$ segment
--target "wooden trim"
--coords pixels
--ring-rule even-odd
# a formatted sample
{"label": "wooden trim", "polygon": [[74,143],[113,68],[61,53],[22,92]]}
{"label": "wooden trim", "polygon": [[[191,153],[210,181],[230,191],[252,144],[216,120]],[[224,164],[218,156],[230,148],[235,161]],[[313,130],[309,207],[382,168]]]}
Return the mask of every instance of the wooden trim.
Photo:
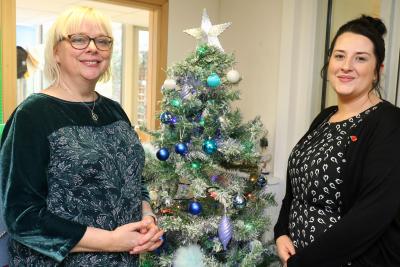
{"label": "wooden trim", "polygon": [[0,1],[0,28],[2,52],[2,90],[3,112],[3,121],[7,120],[15,108],[17,103],[16,91],[17,71],[16,44],[16,5],[15,0],[8,0],[6,1]]}
{"label": "wooden trim", "polygon": [[[167,58],[168,30],[168,0],[96,0],[98,1],[113,4],[129,6],[130,7],[146,9],[150,11],[149,16],[149,46],[148,75],[147,114],[147,127],[152,130],[153,130],[159,127],[159,122],[156,118],[156,114],[160,110],[161,94],[161,87],[166,76]],[[139,135],[142,141],[147,141],[151,138],[145,134],[139,131]]]}
{"label": "wooden trim", "polygon": [[122,5],[131,7],[144,9],[151,10],[159,8],[168,3],[168,0],[97,0],[95,1],[101,2],[118,5]]}

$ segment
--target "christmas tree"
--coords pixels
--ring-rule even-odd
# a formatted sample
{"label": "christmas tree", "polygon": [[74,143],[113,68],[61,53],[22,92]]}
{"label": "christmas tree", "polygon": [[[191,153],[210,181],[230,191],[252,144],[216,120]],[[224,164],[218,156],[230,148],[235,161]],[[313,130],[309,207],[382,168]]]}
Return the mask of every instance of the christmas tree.
{"label": "christmas tree", "polygon": [[265,266],[274,255],[261,240],[262,235],[271,223],[264,210],[275,203],[273,195],[266,191],[267,176],[260,173],[260,156],[258,145],[260,138],[266,133],[259,117],[243,124],[240,112],[232,107],[232,102],[239,99],[239,92],[235,89],[241,78],[239,72],[234,69],[235,60],[233,55],[224,52],[217,38],[231,23],[212,25],[204,10],[201,28],[191,29],[184,31],[199,40],[199,45],[184,61],[176,64],[167,70],[168,77],[162,88],[163,97],[160,114],[161,128],[156,131],[146,131],[153,136],[155,151],[147,155],[144,177],[146,176],[153,208],[159,216],[158,223],[161,228],[165,229],[164,244],[156,251],[145,256],[141,266],[255,266],[260,265]]}

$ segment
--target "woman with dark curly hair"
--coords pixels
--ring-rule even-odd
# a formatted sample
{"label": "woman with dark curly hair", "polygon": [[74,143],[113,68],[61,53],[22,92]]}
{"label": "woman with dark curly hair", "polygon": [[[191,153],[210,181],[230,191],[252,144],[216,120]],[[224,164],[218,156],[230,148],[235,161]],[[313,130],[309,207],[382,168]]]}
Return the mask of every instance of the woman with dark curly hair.
{"label": "woman with dark curly hair", "polygon": [[302,267],[377,266],[388,267],[400,266],[400,158],[398,154],[400,150],[400,109],[380,98],[379,88],[385,53],[385,47],[383,36],[387,29],[381,20],[364,15],[341,26],[331,43],[329,59],[322,71],[327,73],[327,77],[337,96],[338,105],[324,110],[317,116],[306,133],[291,152],[288,163],[286,191],[279,217],[274,229],[278,253],[283,265],[290,267],[298,266]]}

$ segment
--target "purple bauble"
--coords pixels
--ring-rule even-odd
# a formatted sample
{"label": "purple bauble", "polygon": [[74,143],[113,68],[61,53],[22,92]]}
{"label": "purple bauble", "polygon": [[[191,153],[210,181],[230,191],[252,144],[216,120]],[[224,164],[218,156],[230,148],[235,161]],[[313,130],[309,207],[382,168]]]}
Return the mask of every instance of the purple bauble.
{"label": "purple bauble", "polygon": [[224,215],[221,220],[218,227],[218,233],[219,239],[221,242],[224,248],[224,250],[227,250],[227,247],[233,235],[233,227],[230,221],[229,217],[228,217],[225,215]]}

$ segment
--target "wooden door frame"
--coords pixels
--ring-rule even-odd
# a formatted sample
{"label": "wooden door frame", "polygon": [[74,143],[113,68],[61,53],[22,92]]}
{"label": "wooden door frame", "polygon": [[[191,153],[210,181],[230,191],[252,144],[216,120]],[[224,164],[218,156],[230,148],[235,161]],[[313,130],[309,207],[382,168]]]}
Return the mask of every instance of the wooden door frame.
{"label": "wooden door frame", "polygon": [[[168,0],[98,0],[96,1],[114,4],[149,10],[149,31],[150,35],[149,50],[148,95],[148,106],[147,119],[148,123],[147,128],[154,129],[160,124],[156,119],[156,113],[159,109],[159,105],[161,98],[161,87],[166,76],[165,72],[167,61],[168,23]],[[1,64],[3,77],[2,81],[3,119],[7,120],[15,108],[17,103],[16,98],[16,41],[16,0],[8,0],[6,1],[0,1],[0,37],[2,49],[2,60]]]}
{"label": "wooden door frame", "polygon": [[17,67],[16,44],[16,0],[8,0],[6,1],[0,1],[0,38],[1,54],[2,63],[0,61],[2,73],[2,85],[1,83],[2,93],[3,121],[6,121],[16,107],[17,101],[16,91],[17,81]]}

